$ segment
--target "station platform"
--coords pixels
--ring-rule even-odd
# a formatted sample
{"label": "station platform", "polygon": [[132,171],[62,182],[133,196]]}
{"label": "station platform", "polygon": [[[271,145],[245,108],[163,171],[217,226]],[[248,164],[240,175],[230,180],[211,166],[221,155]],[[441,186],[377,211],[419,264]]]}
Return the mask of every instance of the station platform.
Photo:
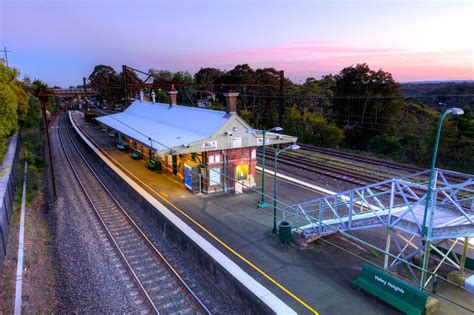
{"label": "station platform", "polygon": [[[288,244],[281,244],[276,236],[272,234],[272,208],[256,208],[260,195],[256,192],[247,192],[238,196],[224,193],[207,195],[193,194],[186,189],[180,178],[167,173],[159,174],[151,171],[145,167],[146,161],[131,159],[130,154],[116,149],[116,140],[93,125],[86,123],[80,115],[72,114],[74,121],[96,146],[105,151],[113,163],[126,173],[133,174],[139,185],[146,183],[147,189],[153,196],[249,274],[299,314],[319,313],[324,314],[343,314],[352,313],[375,314],[398,314],[398,311],[355,288],[351,282],[359,274],[362,262],[360,259],[332,246],[300,246],[294,243]],[[288,204],[294,204],[304,200],[313,199],[319,193],[303,185],[279,179],[279,199]],[[273,176],[266,176],[266,191],[272,193]],[[273,282],[256,270],[255,266],[272,278]],[[196,225],[197,221],[206,231]],[[217,242],[217,238],[223,243]]]}

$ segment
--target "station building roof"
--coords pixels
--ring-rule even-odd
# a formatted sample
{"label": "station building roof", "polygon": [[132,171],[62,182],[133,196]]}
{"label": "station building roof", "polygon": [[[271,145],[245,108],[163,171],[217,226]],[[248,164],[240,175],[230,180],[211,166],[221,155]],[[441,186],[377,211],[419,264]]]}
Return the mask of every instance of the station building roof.
{"label": "station building roof", "polygon": [[[246,132],[252,127],[235,113],[228,114],[224,111],[214,110],[178,105],[173,105],[136,100],[123,112],[96,118],[99,122],[136,141],[148,147],[152,146],[161,156],[172,153],[179,154],[227,149],[242,147],[250,147],[262,145],[262,135]],[[296,142],[297,138],[279,134],[267,133],[266,138],[267,145],[274,144]]]}

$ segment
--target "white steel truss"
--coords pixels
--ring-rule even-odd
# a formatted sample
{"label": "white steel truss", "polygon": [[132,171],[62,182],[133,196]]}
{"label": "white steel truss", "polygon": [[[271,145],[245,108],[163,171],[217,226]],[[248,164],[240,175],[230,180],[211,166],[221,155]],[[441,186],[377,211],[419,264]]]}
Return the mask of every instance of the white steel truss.
{"label": "white steel truss", "polygon": [[[460,262],[456,255],[452,255],[456,248],[454,244],[446,245],[448,240],[467,239],[474,236],[474,175],[464,174],[445,170],[437,169],[433,183],[432,193],[429,206],[425,209],[429,171],[422,172],[401,178],[396,178],[297,204],[284,209],[286,220],[292,222],[295,231],[307,242],[335,233],[349,234],[353,231],[378,227],[386,227],[385,249],[378,245],[381,252],[385,252],[384,269],[394,269],[403,264],[407,266],[408,272],[418,282],[418,275],[413,268],[412,258],[420,254],[424,257],[421,280],[421,285],[426,286],[433,276],[426,278],[426,273],[437,273],[444,264],[460,270]],[[428,265],[430,252],[436,253],[437,263],[430,272]],[[423,221],[427,232],[423,235]],[[446,250],[441,251],[440,246]]]}

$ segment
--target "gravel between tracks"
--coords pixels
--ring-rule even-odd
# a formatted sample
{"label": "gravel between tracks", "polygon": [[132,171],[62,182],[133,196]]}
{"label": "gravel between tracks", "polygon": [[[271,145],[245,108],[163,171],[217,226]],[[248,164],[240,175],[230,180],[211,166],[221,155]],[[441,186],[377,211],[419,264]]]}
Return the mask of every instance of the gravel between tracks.
{"label": "gravel between tracks", "polygon": [[55,264],[60,276],[58,280],[58,297],[59,301],[56,312],[101,313],[136,313],[139,309],[135,298],[132,294],[134,285],[127,274],[121,273],[119,267],[121,262],[109,242],[105,241],[105,235],[84,195],[67,164],[64,154],[61,149],[56,128],[51,131],[51,137],[54,165],[58,191],[58,199],[48,213],[54,248]]}

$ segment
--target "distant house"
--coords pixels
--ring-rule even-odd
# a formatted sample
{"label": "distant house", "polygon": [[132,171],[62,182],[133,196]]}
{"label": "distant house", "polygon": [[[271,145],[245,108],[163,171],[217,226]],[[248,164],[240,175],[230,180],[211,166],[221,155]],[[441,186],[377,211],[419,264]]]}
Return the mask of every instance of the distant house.
{"label": "distant house", "polygon": [[208,108],[215,100],[215,94],[212,92],[206,90],[205,93],[205,97],[202,99],[197,100],[197,107],[202,108]]}

